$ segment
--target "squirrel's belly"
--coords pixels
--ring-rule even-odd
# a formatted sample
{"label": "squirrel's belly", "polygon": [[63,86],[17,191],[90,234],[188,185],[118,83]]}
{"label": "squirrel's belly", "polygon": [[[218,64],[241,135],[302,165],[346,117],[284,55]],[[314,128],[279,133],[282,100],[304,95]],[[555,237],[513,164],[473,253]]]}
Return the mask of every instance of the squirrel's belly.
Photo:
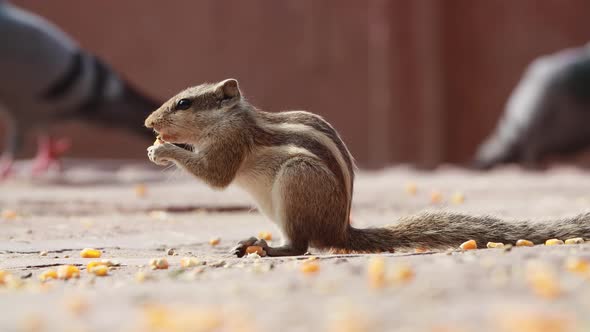
{"label": "squirrel's belly", "polygon": [[273,185],[269,177],[253,176],[239,176],[235,179],[235,183],[249,194],[254,200],[260,212],[272,221],[280,226],[281,226],[280,215],[277,210],[279,208],[276,203],[276,200],[273,200]]}

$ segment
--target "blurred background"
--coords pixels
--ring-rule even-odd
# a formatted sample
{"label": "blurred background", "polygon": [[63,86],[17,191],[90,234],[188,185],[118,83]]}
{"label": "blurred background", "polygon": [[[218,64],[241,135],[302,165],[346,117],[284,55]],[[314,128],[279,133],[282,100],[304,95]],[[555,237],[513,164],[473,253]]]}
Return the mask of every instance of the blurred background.
{"label": "blurred background", "polygon": [[[442,163],[465,163],[471,159],[477,147],[494,128],[508,97],[529,63],[537,56],[590,42],[589,20],[590,0],[447,1],[427,0],[262,0],[88,1],[56,0],[49,1],[13,0],[14,4],[47,18],[73,37],[87,50],[99,56],[143,92],[162,100],[191,85],[233,77],[238,79],[247,98],[263,110],[305,109],[322,115],[337,128],[361,167],[376,168],[395,163],[412,163],[422,167]],[[52,132],[72,136],[73,146],[68,156],[102,158],[145,158],[146,140],[119,130],[92,127],[76,122],[56,125]],[[34,137],[27,137],[22,157],[34,155]]]}

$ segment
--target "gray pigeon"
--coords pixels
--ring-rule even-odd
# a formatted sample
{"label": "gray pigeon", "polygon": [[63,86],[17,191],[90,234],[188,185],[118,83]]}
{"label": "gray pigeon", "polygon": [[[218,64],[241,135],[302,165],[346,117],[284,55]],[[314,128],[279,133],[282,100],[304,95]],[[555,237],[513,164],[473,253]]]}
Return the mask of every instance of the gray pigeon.
{"label": "gray pigeon", "polygon": [[44,132],[46,127],[53,122],[74,119],[112,127],[120,127],[146,136],[153,137],[151,132],[142,126],[145,118],[162,103],[140,93],[96,57],[83,50],[68,36],[58,28],[43,18],[19,8],[5,1],[0,0],[0,74],[0,114],[8,125],[7,144],[0,160],[0,179],[10,172],[14,156],[20,148],[25,131],[34,129],[41,133],[39,150],[34,166],[34,172],[42,172],[48,169],[68,147],[68,142],[51,140]]}
{"label": "gray pigeon", "polygon": [[590,43],[583,47],[570,49],[536,59],[527,69],[522,79],[512,93],[507,103],[505,111],[494,132],[478,149],[475,159],[475,166],[484,169],[505,163],[520,163],[530,167],[538,166],[543,157],[550,155],[562,155],[578,152],[590,146]]}

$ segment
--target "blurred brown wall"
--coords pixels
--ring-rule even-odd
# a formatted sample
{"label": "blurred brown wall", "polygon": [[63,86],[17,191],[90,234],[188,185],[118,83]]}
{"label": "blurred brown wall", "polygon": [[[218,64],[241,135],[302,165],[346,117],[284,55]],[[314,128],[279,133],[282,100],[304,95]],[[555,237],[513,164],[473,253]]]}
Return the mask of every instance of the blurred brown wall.
{"label": "blurred brown wall", "polygon": [[[190,85],[232,77],[238,78],[245,93],[252,102],[265,110],[306,109],[323,115],[339,130],[361,166],[378,167],[397,162],[411,162],[423,165],[468,161],[478,144],[492,129],[510,92],[527,64],[536,56],[566,47],[577,46],[590,40],[590,0],[454,0],[450,1],[424,0],[200,0],[157,1],[153,0],[100,1],[49,0],[19,0],[14,2],[47,17],[73,36],[86,48],[102,57],[142,90],[163,99]],[[134,137],[69,124],[56,129],[71,133],[75,137],[74,156],[143,157],[147,143]],[[104,144],[98,146],[87,131],[102,135]]]}

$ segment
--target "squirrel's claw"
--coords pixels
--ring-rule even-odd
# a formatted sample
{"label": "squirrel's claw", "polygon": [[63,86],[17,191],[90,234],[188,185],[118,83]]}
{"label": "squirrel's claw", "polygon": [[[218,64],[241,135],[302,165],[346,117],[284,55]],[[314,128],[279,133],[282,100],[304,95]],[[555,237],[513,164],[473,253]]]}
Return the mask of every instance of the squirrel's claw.
{"label": "squirrel's claw", "polygon": [[231,249],[230,254],[235,255],[240,258],[244,256],[248,247],[253,245],[259,241],[256,237],[251,237],[247,239],[239,242],[238,241],[238,245]]}

